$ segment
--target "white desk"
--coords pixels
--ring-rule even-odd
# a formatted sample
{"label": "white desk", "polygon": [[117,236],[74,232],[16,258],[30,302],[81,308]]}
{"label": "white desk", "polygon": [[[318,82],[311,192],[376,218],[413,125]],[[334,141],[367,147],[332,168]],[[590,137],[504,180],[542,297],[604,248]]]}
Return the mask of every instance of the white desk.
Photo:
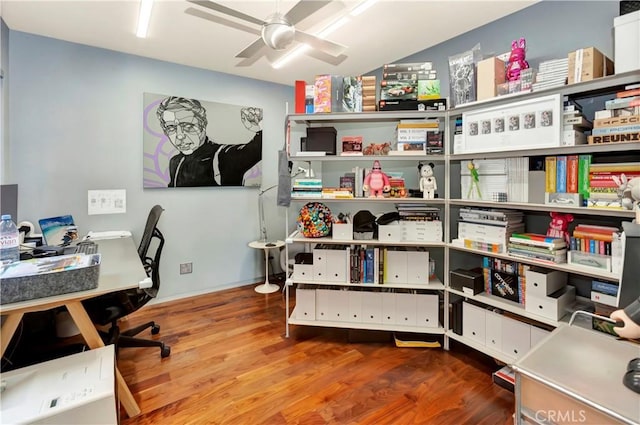
{"label": "white desk", "polygon": [[[30,312],[43,311],[62,306],[66,307],[89,347],[94,348],[103,347],[104,343],[82,304],[83,300],[104,294],[138,287],[140,281],[147,277],[137,252],[137,248],[131,237],[111,239],[97,241],[99,247],[98,252],[102,255],[98,287],[92,290],[82,291],[2,305],[0,305],[0,315],[6,316],[1,329],[0,342],[0,355],[3,355],[24,314]],[[116,374],[119,397],[128,416],[132,417],[139,414],[140,410],[132,394],[117,367]]]}
{"label": "white desk", "polygon": [[625,387],[622,382],[629,360],[640,356],[640,345],[628,341],[618,340],[614,337],[600,332],[575,326],[562,325],[557,328],[538,345],[513,364],[516,378],[516,423],[535,423],[640,424],[640,395]]}
{"label": "white desk", "polygon": [[261,249],[264,251],[265,259],[265,282],[255,288],[255,292],[266,294],[277,292],[279,290],[279,286],[275,284],[271,284],[269,281],[269,250],[279,248],[284,246],[285,242],[281,240],[275,241],[254,241],[249,243],[248,246],[255,249]]}

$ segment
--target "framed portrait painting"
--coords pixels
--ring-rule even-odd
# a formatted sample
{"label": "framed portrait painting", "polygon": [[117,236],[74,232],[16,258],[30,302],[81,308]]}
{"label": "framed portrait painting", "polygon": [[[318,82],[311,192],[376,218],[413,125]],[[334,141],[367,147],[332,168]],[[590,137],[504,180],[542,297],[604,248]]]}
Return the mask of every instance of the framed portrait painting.
{"label": "framed portrait painting", "polygon": [[262,108],[233,105],[177,96],[144,93],[143,104],[143,188],[222,186],[260,186],[262,174]]}

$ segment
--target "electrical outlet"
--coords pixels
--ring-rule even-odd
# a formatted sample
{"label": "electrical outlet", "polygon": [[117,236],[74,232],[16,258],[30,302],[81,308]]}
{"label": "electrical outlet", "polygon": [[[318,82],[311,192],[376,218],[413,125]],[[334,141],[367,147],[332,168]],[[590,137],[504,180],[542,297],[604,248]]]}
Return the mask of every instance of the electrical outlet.
{"label": "electrical outlet", "polygon": [[188,263],[181,263],[180,266],[180,274],[187,274],[192,273],[192,263],[190,262]]}

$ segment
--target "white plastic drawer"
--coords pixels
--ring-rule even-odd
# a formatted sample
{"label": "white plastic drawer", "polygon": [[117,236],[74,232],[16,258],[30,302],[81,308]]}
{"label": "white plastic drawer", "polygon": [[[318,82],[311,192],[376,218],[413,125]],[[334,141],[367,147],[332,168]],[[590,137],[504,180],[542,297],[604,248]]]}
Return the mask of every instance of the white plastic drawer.
{"label": "white plastic drawer", "polygon": [[485,334],[486,313],[484,309],[474,306],[466,302],[463,302],[463,336],[479,343],[485,346]]}

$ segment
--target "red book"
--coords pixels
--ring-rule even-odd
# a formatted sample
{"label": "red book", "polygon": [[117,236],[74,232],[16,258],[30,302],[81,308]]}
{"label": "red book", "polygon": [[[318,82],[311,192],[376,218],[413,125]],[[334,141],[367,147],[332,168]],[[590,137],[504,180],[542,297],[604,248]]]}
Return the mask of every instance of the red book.
{"label": "red book", "polygon": [[578,193],[578,155],[568,155],[567,158],[567,184],[566,193]]}
{"label": "red book", "polygon": [[295,83],[295,114],[305,114],[305,103],[306,85],[306,81],[296,80]]}

